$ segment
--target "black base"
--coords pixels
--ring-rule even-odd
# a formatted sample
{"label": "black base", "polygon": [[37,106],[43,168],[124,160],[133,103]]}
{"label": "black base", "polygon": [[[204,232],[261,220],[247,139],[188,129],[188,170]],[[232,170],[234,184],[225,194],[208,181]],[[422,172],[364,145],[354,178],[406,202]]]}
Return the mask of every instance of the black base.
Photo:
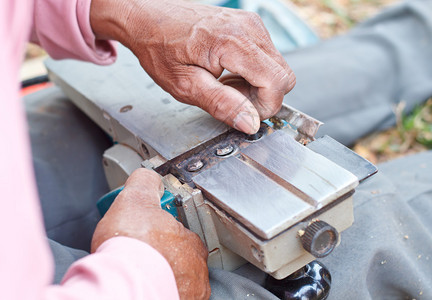
{"label": "black base", "polygon": [[269,275],[266,277],[265,288],[281,299],[286,300],[322,300],[327,299],[330,290],[331,282],[331,276],[329,270],[324,265],[317,261],[313,261],[284,279],[280,280],[275,279]]}

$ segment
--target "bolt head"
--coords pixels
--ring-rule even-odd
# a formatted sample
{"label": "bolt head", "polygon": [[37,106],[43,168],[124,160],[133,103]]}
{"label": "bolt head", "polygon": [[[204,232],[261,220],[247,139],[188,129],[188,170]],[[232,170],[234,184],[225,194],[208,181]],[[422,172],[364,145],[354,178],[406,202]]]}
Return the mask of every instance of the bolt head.
{"label": "bolt head", "polygon": [[200,160],[192,160],[187,166],[187,171],[191,172],[195,172],[201,169],[204,165],[204,163]]}
{"label": "bolt head", "polygon": [[216,150],[216,155],[219,156],[226,156],[230,154],[234,151],[234,147],[231,145],[225,145],[227,146],[223,146],[217,149]]}

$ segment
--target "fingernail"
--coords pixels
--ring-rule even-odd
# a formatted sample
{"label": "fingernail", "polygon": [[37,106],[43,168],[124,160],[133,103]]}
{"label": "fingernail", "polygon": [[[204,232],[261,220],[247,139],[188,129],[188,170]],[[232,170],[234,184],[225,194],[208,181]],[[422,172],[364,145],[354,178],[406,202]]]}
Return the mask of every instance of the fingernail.
{"label": "fingernail", "polygon": [[259,127],[259,122],[257,122],[258,118],[254,118],[250,113],[245,112],[241,112],[235,117],[233,127],[234,125],[234,128],[240,131],[244,132],[248,134],[256,133],[258,131]]}

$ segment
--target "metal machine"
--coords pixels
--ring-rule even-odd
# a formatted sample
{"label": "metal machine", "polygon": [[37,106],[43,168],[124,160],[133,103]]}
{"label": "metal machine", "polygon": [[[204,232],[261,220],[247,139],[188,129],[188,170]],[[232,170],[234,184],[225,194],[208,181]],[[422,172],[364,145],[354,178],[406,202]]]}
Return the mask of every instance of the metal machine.
{"label": "metal machine", "polygon": [[115,144],[104,153],[103,162],[110,187],[114,189],[122,185],[130,173],[137,168],[142,167],[153,169],[161,175],[167,191],[162,206],[176,217],[188,228],[199,235],[209,251],[208,266],[232,270],[248,261],[276,279],[283,279],[315,259],[328,255],[340,241],[340,233],[353,224],[353,209],[352,196],[358,183],[378,171],[374,166],[328,136],[314,140],[314,136],[321,122],[285,105],[277,115],[263,123],[257,134],[249,136],[229,128],[198,108],[179,103],[155,84],[151,78],[142,70],[136,58],[125,47],[119,47],[119,59],[113,66],[103,67],[76,61],[47,62],[50,77],[74,103],[111,136]]}

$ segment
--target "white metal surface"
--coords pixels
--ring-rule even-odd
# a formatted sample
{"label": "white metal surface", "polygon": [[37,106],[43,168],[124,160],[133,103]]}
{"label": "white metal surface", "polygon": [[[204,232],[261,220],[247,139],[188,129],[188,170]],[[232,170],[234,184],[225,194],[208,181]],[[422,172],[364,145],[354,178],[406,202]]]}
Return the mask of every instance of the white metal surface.
{"label": "white metal surface", "polygon": [[356,177],[344,169],[322,156],[301,145],[290,136],[282,131],[277,131],[259,140],[243,150],[241,154],[231,157],[206,170],[194,177],[193,181],[204,193],[207,198],[223,209],[244,226],[262,238],[267,239],[271,238],[357,187],[358,181]]}
{"label": "white metal surface", "polygon": [[[49,59],[46,63],[51,79],[62,88],[66,95],[116,141],[127,144],[133,148],[145,158],[160,154],[164,158],[169,160],[219,135],[227,130],[227,126],[215,119],[199,108],[180,103],[154,83],[141,67],[135,56],[125,47],[118,45],[118,59],[112,66],[99,66],[89,63],[72,60],[56,61]],[[147,149],[141,149],[143,143]],[[146,151],[150,155],[146,157]]]}
{"label": "white metal surface", "polygon": [[[358,182],[356,177],[324,157],[315,153],[297,142],[298,132],[281,130],[264,137],[238,153],[223,159],[215,165],[203,171],[192,179],[198,188],[182,184],[172,173],[164,176],[163,181],[167,189],[175,195],[179,195],[183,205],[179,209],[179,214],[187,227],[198,234],[209,250],[209,266],[231,270],[248,261],[277,278],[283,278],[310,261],[314,258],[302,248],[297,232],[307,226],[303,223],[313,214],[341,231],[350,226],[353,220],[351,197],[327,210],[338,198],[354,189]],[[146,160],[142,165],[149,168],[158,166],[226,132],[228,128],[200,109],[179,103],[158,87],[141,68],[135,57],[123,47],[119,47],[119,59],[113,66],[103,67],[76,61],[47,62],[51,77],[73,101],[116,141],[123,144],[121,154],[108,151],[109,162],[119,170],[121,181],[137,164],[140,159]],[[285,116],[301,129],[300,134],[310,139],[320,122],[311,119],[311,123],[301,115],[284,110]],[[108,167],[107,173],[116,173],[112,167]]]}

